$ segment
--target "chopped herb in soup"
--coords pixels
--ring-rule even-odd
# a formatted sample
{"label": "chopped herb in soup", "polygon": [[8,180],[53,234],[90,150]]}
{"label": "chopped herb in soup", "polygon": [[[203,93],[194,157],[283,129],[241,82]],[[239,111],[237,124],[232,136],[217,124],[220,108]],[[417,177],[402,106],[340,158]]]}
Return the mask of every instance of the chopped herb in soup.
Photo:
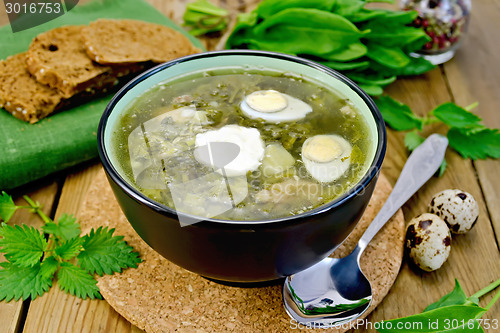
{"label": "chopped herb in soup", "polygon": [[130,183],[146,196],[173,209],[203,218],[214,218],[228,220],[259,220],[280,218],[305,212],[337,198],[357,183],[366,171],[366,158],[370,145],[369,128],[364,118],[351,102],[335,92],[297,76],[273,72],[238,72],[234,70],[219,70],[183,77],[157,85],[135,100],[121,116],[113,133],[115,153],[122,172]]}

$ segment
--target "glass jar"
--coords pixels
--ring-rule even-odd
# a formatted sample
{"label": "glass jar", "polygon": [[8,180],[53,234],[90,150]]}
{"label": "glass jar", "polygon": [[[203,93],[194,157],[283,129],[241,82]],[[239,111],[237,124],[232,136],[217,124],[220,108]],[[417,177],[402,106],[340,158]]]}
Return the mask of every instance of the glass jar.
{"label": "glass jar", "polygon": [[421,56],[433,63],[437,65],[445,62],[451,59],[460,45],[464,37],[468,27],[470,16],[471,4],[471,0],[400,0],[402,10],[417,10],[419,15],[414,22],[414,27],[421,27],[431,39],[420,51],[412,55],[417,56]]}

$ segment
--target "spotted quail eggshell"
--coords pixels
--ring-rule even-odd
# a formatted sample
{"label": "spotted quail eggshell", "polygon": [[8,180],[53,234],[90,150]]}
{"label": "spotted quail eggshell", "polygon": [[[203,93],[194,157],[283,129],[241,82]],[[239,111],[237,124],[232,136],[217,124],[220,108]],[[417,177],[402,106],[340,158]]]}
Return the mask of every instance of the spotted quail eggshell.
{"label": "spotted quail eggshell", "polygon": [[439,216],[446,222],[453,233],[460,234],[468,232],[474,225],[477,222],[479,214],[479,208],[477,203],[473,196],[469,193],[458,189],[447,189],[435,195],[432,199],[428,207],[428,211]]}
{"label": "spotted quail eggshell", "polygon": [[428,272],[436,270],[442,266],[449,256],[451,249],[451,233],[446,223],[441,218],[433,214],[425,213],[412,219],[407,226],[406,235],[406,245],[409,256],[415,263],[419,267],[423,270]]}

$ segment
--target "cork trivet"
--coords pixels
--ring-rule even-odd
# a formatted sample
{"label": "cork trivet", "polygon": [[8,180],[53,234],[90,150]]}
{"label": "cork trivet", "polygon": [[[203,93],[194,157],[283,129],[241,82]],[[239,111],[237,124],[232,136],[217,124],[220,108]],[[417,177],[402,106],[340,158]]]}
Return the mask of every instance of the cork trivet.
{"label": "cork trivet", "polygon": [[[122,213],[115,199],[102,169],[95,178],[87,194],[80,216],[82,232],[86,233],[93,227],[108,226],[116,229],[115,235],[125,235],[125,240],[139,252],[143,261],[136,269],[127,269],[123,273],[109,276],[98,277],[98,285],[103,296],[115,310],[133,324],[148,332],[283,332],[312,331],[295,329],[282,304],[282,290],[280,285],[255,288],[245,288],[222,285],[185,270],[168,261],[153,250],[137,235]],[[372,304],[364,316],[368,315],[382,300],[389,290],[396,278],[401,264],[403,253],[404,219],[401,209],[377,235],[366,249],[361,260],[362,268],[372,285],[374,295]],[[359,238],[383,204],[392,188],[385,177],[381,175],[365,213],[356,228],[346,241],[331,256],[340,257],[346,255],[353,249]],[[326,331],[339,333],[347,330],[330,329]]]}

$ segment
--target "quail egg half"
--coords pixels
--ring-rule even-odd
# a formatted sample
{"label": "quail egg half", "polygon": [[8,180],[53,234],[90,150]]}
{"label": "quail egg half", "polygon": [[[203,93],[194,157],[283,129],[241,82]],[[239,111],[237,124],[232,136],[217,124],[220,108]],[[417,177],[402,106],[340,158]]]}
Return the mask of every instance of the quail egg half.
{"label": "quail egg half", "polygon": [[352,147],[350,143],[339,135],[317,135],[306,139],[302,147],[302,159],[306,169],[313,178],[322,183],[332,182],[342,176],[347,170],[350,164],[350,156],[352,151]]}
{"label": "quail egg half", "polygon": [[261,118],[268,122],[273,123],[287,122],[299,120],[305,118],[306,114],[312,112],[312,107],[301,100],[280,92],[273,90],[259,90],[261,91],[256,91],[246,96],[240,105],[241,110],[248,118],[255,119]]}

